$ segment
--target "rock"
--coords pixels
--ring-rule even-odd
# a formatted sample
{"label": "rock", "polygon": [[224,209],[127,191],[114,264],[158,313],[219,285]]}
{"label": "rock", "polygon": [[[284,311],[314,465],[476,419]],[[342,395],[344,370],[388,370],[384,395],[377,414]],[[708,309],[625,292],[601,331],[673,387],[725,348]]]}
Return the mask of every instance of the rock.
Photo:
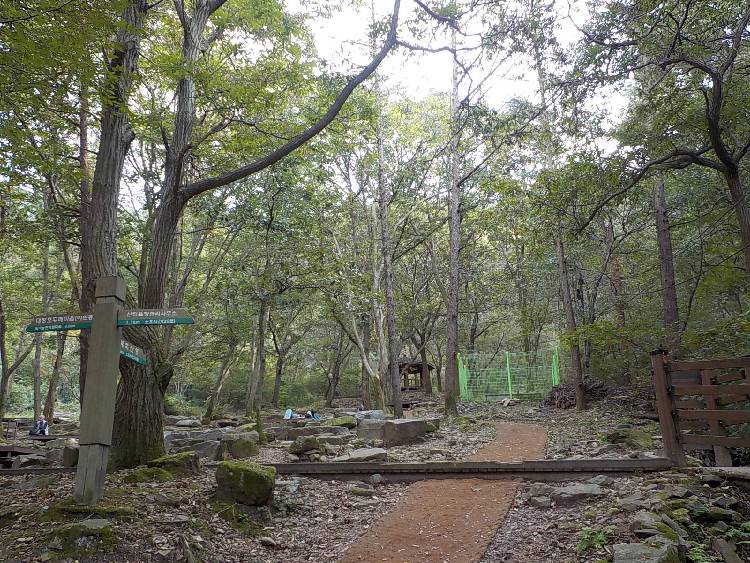
{"label": "rock", "polygon": [[387,459],[387,450],[380,448],[362,448],[351,451],[348,455],[333,459],[333,461],[361,462],[368,461],[383,461]]}
{"label": "rock", "polygon": [[592,484],[574,484],[563,487],[553,489],[550,495],[551,499],[558,505],[563,506],[573,504],[584,499],[596,496],[605,496],[608,492],[598,485]]}
{"label": "rock", "polygon": [[715,530],[720,533],[723,533],[727,531],[730,527],[726,522],[722,521],[718,521],[718,522],[713,523],[710,528],[710,529]]}
{"label": "rock", "polygon": [[386,447],[407,444],[415,441],[425,434],[427,430],[427,424],[425,420],[421,419],[396,419],[386,421],[383,427],[383,442]]}
{"label": "rock", "polygon": [[714,538],[712,542],[712,549],[720,554],[724,562],[729,563],[743,563],[743,559],[738,556],[734,544],[727,541],[721,538]]}
{"label": "rock", "polygon": [[324,421],[321,426],[341,426],[350,429],[357,428],[357,419],[352,416],[343,416]]}
{"label": "rock", "polygon": [[385,424],[385,420],[375,419],[362,419],[357,428],[357,437],[363,440],[383,440],[383,428]]}
{"label": "rock", "polygon": [[200,427],[201,425],[200,420],[194,419],[181,419],[183,420],[178,420],[175,424],[176,427],[184,428],[185,427]]}
{"label": "rock", "polygon": [[543,483],[531,483],[526,489],[524,494],[527,498],[539,496],[549,496],[550,492],[552,491],[553,487],[547,484]]}
{"label": "rock", "polygon": [[62,453],[62,463],[63,467],[76,467],[78,462],[79,456],[79,447],[77,444],[73,445],[67,445],[63,448]]}
{"label": "rock", "polygon": [[733,497],[720,497],[720,498],[713,500],[712,503],[715,506],[726,509],[732,509],[737,506],[739,501]]}
{"label": "rock", "polygon": [[637,493],[621,498],[618,502],[619,506],[626,512],[635,512],[644,509],[650,509],[652,505],[652,501],[644,499],[641,493]]}
{"label": "rock", "polygon": [[46,455],[32,454],[30,455],[22,455],[16,456],[13,460],[11,467],[13,469],[21,468],[25,467],[46,465],[47,460]]}
{"label": "rock", "polygon": [[539,508],[551,508],[551,498],[548,496],[535,496],[528,499],[528,505]]}
{"label": "rock", "polygon": [[150,461],[147,464],[148,467],[156,467],[164,469],[168,471],[172,474],[181,476],[198,474],[200,471],[200,461],[198,455],[194,452],[185,452],[172,454],[160,457]]}
{"label": "rock", "polygon": [[716,522],[721,521],[728,522],[732,522],[739,513],[716,506],[710,506],[706,508],[706,511],[696,519],[709,522]]}
{"label": "rock", "polygon": [[374,489],[355,486],[349,489],[349,493],[356,496],[367,497],[374,497],[375,493]]}
{"label": "rock", "polygon": [[297,455],[309,452],[322,450],[322,446],[316,436],[302,436],[295,439],[289,447],[289,452]]}
{"label": "rock", "polygon": [[217,439],[213,441],[207,441],[199,442],[195,444],[181,447],[176,450],[178,452],[195,452],[199,457],[211,460],[216,460],[220,449],[220,443]]}
{"label": "rock", "polygon": [[128,483],[155,482],[163,482],[172,481],[174,478],[170,472],[160,467],[140,467],[132,470],[123,477],[123,482]]}
{"label": "rock", "polygon": [[365,420],[376,419],[381,420],[385,420],[386,416],[383,410],[372,410],[354,411],[345,410],[341,411],[337,411],[336,416],[352,416],[356,418],[358,422]]}
{"label": "rock", "polygon": [[[239,435],[233,435],[225,436],[221,442],[222,446],[231,457],[239,459],[251,457],[258,454],[260,450],[258,444],[258,440],[253,438],[259,438],[256,432],[254,436],[250,433],[244,433]],[[251,438],[245,437],[250,434]]]}
{"label": "rock", "polygon": [[653,442],[651,433],[644,430],[629,428],[617,429],[608,432],[604,435],[604,439],[609,443],[614,444],[620,444],[634,449],[645,450],[653,449]]}
{"label": "rock", "polygon": [[612,477],[604,475],[598,475],[591,478],[586,481],[587,483],[602,486],[609,486],[613,485],[614,481]]}
{"label": "rock", "polygon": [[271,538],[266,536],[264,536],[259,538],[259,543],[265,547],[274,548],[278,547],[277,546],[277,542]]}
{"label": "rock", "polygon": [[217,491],[217,497],[251,506],[265,505],[271,501],[275,484],[276,472],[275,468],[250,462],[238,461],[223,461],[218,464],[216,471]]}
{"label": "rock", "polygon": [[377,486],[385,483],[386,481],[384,477],[380,474],[378,473],[374,473],[376,474],[372,474],[369,478],[369,481],[373,486]]}
{"label": "rock", "polygon": [[649,529],[656,530],[662,521],[659,515],[645,510],[642,510],[635,513],[631,518],[629,528],[632,532],[638,529]]}
{"label": "rock", "polygon": [[664,547],[651,547],[644,544],[615,544],[612,548],[613,557],[612,562],[615,563],[679,563],[679,559],[677,551],[674,547],[662,546]]}
{"label": "rock", "polygon": [[[59,481],[58,477],[54,476],[41,476],[43,477],[38,477],[10,485],[9,489],[20,490],[32,490],[45,489]],[[0,521],[4,515],[0,512]]]}
{"label": "rock", "polygon": [[699,479],[701,484],[705,484],[713,488],[717,487],[721,485],[723,481],[723,479],[717,475],[713,474],[703,474],[705,475],[700,475]]}
{"label": "rock", "polygon": [[658,530],[649,528],[642,529],[636,529],[632,530],[633,534],[640,539],[644,539],[659,535],[660,532]]}
{"label": "rock", "polygon": [[239,422],[234,420],[224,419],[220,419],[222,420],[217,420],[213,422],[214,425],[221,428],[228,427],[237,427],[239,424]]}
{"label": "rock", "polygon": [[48,448],[61,448],[68,444],[69,441],[74,441],[77,445],[77,440],[64,437],[60,437],[62,438],[57,438],[49,441],[44,444]]}
{"label": "rock", "polygon": [[671,498],[682,499],[686,498],[690,496],[694,496],[694,493],[685,487],[678,485],[665,485],[663,490],[667,498]]}
{"label": "rock", "polygon": [[94,542],[100,540],[113,541],[113,535],[112,528],[109,520],[103,519],[86,519],[81,521],[71,523],[60,526],[53,531],[54,538],[60,540],[54,544],[60,546],[60,551],[70,550],[77,551],[82,547],[87,548],[93,546]]}
{"label": "rock", "polygon": [[316,437],[321,444],[334,446],[343,445],[347,444],[350,440],[352,436],[346,435],[340,435],[342,436],[324,434]]}

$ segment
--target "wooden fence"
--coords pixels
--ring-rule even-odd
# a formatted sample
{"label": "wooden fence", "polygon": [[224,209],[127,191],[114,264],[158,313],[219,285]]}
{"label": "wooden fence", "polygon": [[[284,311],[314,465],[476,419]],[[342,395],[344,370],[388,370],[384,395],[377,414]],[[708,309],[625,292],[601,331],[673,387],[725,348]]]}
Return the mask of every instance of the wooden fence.
{"label": "wooden fence", "polygon": [[750,447],[750,434],[746,437],[728,435],[727,427],[750,422],[750,357],[694,361],[672,361],[666,350],[655,350],[651,355],[656,402],[665,453],[675,466],[682,467],[687,466],[684,450],[713,448],[717,466],[732,466],[730,448]]}

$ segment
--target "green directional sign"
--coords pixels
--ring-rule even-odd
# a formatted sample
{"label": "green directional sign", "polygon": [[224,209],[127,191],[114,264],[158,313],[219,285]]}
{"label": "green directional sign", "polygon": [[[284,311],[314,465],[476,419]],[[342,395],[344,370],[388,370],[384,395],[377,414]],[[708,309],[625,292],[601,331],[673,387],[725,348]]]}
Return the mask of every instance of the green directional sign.
{"label": "green directional sign", "polygon": [[64,314],[62,315],[55,315],[35,317],[32,321],[26,328],[26,332],[34,333],[38,332],[61,331],[87,329],[91,328],[93,319],[93,314],[83,315]]}
{"label": "green directional sign", "polygon": [[178,308],[172,309],[154,309],[132,310],[121,310],[118,317],[117,327],[139,325],[168,325],[193,324],[195,319],[188,313],[186,309]]}
{"label": "green directional sign", "polygon": [[137,347],[129,342],[125,340],[121,340],[120,349],[120,355],[141,365],[145,365],[146,361],[145,352],[141,349]]}

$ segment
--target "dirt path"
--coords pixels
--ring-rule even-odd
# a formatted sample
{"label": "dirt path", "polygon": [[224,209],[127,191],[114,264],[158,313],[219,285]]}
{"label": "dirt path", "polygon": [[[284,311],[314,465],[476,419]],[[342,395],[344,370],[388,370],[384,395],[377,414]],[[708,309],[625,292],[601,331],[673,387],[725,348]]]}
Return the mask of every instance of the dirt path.
{"label": "dirt path", "polygon": [[[342,555],[338,563],[354,563],[383,561],[398,563],[472,563],[480,560],[511,505],[520,480],[497,480],[466,479],[462,480],[427,480],[413,484],[394,508],[373,525],[365,534]],[[540,426],[512,423],[496,423],[497,438],[468,459],[476,461],[514,461],[543,458],[546,438],[545,429]]]}

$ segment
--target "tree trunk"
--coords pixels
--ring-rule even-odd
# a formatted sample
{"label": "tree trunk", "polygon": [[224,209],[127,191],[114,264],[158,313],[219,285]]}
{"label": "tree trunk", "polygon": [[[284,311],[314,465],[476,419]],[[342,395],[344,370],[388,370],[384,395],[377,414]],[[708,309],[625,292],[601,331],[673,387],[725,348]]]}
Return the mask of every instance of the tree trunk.
{"label": "tree trunk", "polygon": [[663,321],[667,337],[667,345],[671,355],[676,358],[680,355],[681,339],[679,322],[678,305],[676,288],[671,235],[668,219],[665,187],[663,177],[659,177],[654,186],[654,205],[660,268],[661,291],[663,312]]}
{"label": "tree trunk", "polygon": [[163,370],[172,370],[171,366],[155,365],[151,356],[145,368],[132,362],[121,359],[120,364],[121,377],[118,385],[110,463],[112,468],[133,468],[164,454],[164,448],[162,428],[163,422],[163,398],[165,389],[160,386],[160,381],[165,381]]}
{"label": "tree trunk", "polygon": [[[460,226],[460,187],[458,183],[458,86],[459,72],[457,64],[454,59],[452,78],[452,101],[451,134],[449,160],[450,170],[450,188],[448,202],[449,242],[449,273],[447,317],[446,378],[444,387],[445,397],[445,410],[447,415],[457,415],[458,387],[458,365],[457,361],[458,347],[458,308],[459,274]],[[452,29],[452,42],[454,49],[456,44],[455,29]]]}
{"label": "tree trunk", "polygon": [[260,300],[260,306],[258,316],[258,330],[256,342],[256,350],[252,376],[246,397],[246,417],[252,417],[257,405],[258,408],[261,404],[260,397],[262,390],[263,381],[265,377],[265,341],[268,317],[270,307],[268,302],[265,298]]}
{"label": "tree trunk", "polygon": [[67,332],[60,332],[56,334],[57,346],[57,350],[52,372],[49,381],[43,412],[46,419],[51,422],[54,417],[54,413],[60,377],[66,342]]}
{"label": "tree trunk", "polygon": [[741,181],[738,170],[735,166],[730,172],[725,173],[725,177],[730,193],[740,232],[746,276],[750,281],[750,211],[747,200],[746,191]]}
{"label": "tree trunk", "polygon": [[[605,224],[605,229],[607,245],[610,253],[610,262],[611,284],[612,292],[615,303],[617,328],[624,332],[626,325],[626,310],[627,306],[624,289],[624,278],[619,255],[614,250],[615,243],[614,226],[610,217]],[[623,364],[623,370],[622,383],[625,385],[631,383],[630,364],[629,358],[630,354],[630,348],[627,342],[621,337],[618,343],[618,348]]]}
{"label": "tree trunk", "polygon": [[229,368],[232,362],[237,346],[236,342],[231,342],[228,347],[217,370],[217,376],[210,396],[207,402],[204,414],[202,418],[202,422],[207,425],[211,422],[216,403],[218,403],[223,385],[229,372]]}
{"label": "tree trunk", "polygon": [[283,369],[285,361],[285,355],[281,353],[277,355],[275,370],[275,374],[274,387],[272,399],[272,405],[276,407],[279,406],[280,389],[282,381],[283,373]]}
{"label": "tree trunk", "polygon": [[369,314],[365,314],[364,317],[362,332],[362,346],[363,344],[361,363],[361,397],[364,408],[368,410],[374,408],[373,396],[372,389],[373,381],[368,370],[368,366],[365,359],[369,356],[372,327],[371,326],[371,318]]}
{"label": "tree trunk", "polygon": [[[122,16],[123,24],[118,26],[114,51],[108,66],[110,75],[102,100],[99,145],[94,173],[89,207],[81,216],[82,223],[81,234],[83,238],[80,257],[81,263],[81,313],[93,312],[95,282],[100,276],[117,276],[117,216],[120,182],[124,160],[133,137],[128,118],[127,103],[132,86],[133,77],[137,71],[141,37],[148,5],[146,0],[128,0]],[[88,339],[85,335],[81,340],[80,400],[82,404],[85,387],[86,364],[88,355]],[[82,142],[86,141],[84,128],[79,132]],[[85,153],[85,145],[78,148]],[[80,165],[86,164],[84,158]]]}
{"label": "tree trunk", "polygon": [[[38,420],[42,413],[41,368],[42,344],[42,333],[36,333],[34,343],[35,349],[32,364],[33,390],[33,400],[34,420]],[[45,317],[49,312],[50,293],[49,278],[49,261],[50,245],[49,236],[46,235],[43,249],[42,266],[42,313]],[[49,197],[45,195],[45,202],[44,209],[47,214],[49,211]]]}
{"label": "tree trunk", "polygon": [[427,358],[427,350],[426,348],[427,342],[423,339],[420,350],[420,358],[422,365],[421,369],[422,387],[424,392],[429,395],[432,395],[433,391],[432,384],[431,375]]}
{"label": "tree trunk", "polygon": [[570,345],[571,359],[574,375],[574,381],[576,388],[576,406],[578,410],[582,410],[586,408],[586,401],[580,350],[578,343],[578,339],[575,333],[577,329],[569,281],[567,264],[565,256],[563,242],[560,234],[558,233],[555,238],[555,242],[560,280],[560,287],[566,318],[566,329],[572,339]]}
{"label": "tree trunk", "polygon": [[398,363],[398,341],[395,317],[395,302],[393,286],[393,255],[390,237],[390,226],[388,220],[388,208],[391,190],[387,188],[384,170],[383,121],[382,109],[379,104],[378,109],[377,132],[378,160],[378,201],[382,243],[381,244],[385,299],[385,309],[387,340],[387,352],[388,372],[391,384],[391,397],[395,416],[399,418],[403,417],[403,408],[401,390],[401,378]]}

